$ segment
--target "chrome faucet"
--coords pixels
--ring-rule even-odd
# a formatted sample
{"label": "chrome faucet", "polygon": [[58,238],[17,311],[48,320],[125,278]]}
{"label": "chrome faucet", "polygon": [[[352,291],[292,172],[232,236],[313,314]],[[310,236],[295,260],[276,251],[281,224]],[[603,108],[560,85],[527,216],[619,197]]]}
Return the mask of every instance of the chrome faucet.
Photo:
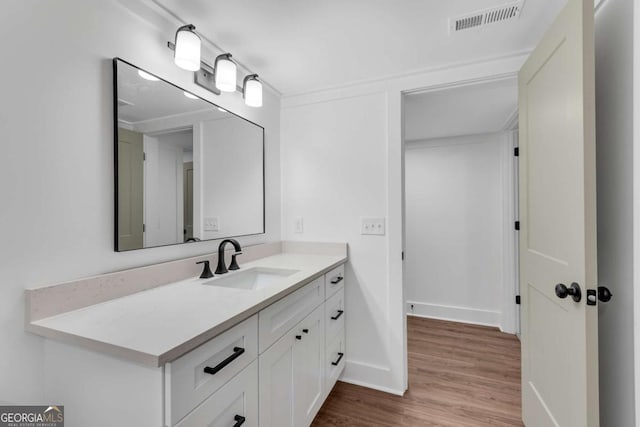
{"label": "chrome faucet", "polygon": [[[218,250],[218,262],[215,274],[224,274],[228,272],[228,270],[237,270],[240,268],[237,263],[236,256],[242,254],[242,249],[240,245],[236,240],[232,239],[224,239],[220,244]],[[230,243],[234,246],[235,252],[232,256],[232,259],[228,269],[225,263],[224,254],[224,249],[227,243]]]}

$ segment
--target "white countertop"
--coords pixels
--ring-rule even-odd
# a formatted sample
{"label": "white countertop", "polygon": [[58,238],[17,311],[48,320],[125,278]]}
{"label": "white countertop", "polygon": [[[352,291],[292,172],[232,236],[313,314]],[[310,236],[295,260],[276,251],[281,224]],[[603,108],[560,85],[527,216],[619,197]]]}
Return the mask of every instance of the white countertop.
{"label": "white countertop", "polygon": [[346,257],[336,256],[283,253],[240,265],[242,270],[215,277],[227,277],[252,267],[258,267],[299,270],[292,275],[282,278],[282,282],[260,290],[246,290],[202,284],[215,279],[204,279],[192,278],[32,322],[26,326],[29,331],[49,338],[71,343],[143,364],[156,367],[172,361],[287,295],[346,261]]}

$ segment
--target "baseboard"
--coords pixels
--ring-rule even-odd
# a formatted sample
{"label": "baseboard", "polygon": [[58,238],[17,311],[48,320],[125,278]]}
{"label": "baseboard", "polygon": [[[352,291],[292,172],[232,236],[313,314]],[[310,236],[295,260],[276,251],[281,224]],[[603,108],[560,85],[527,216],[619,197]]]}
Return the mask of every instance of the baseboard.
{"label": "baseboard", "polygon": [[345,368],[339,380],[348,383],[400,396],[404,396],[404,390],[391,386],[394,382],[393,373],[390,367],[377,365],[359,361],[346,360]]}
{"label": "baseboard", "polygon": [[372,389],[391,394],[396,395],[401,397],[404,396],[404,392],[386,387],[373,384],[349,378],[341,377],[340,376],[339,381],[346,383],[355,385],[367,388]]}
{"label": "baseboard", "polygon": [[407,301],[407,315],[451,321],[496,327],[500,327],[501,315],[500,311],[493,311],[453,306],[423,303],[412,301]]}

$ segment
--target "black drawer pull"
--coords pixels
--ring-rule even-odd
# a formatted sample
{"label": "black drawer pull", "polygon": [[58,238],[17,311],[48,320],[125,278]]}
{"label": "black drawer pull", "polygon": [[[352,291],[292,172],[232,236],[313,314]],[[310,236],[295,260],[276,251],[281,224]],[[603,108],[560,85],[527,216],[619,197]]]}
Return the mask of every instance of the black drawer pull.
{"label": "black drawer pull", "polygon": [[343,280],[344,278],[341,276],[339,276],[331,280],[331,284],[337,284]]}
{"label": "black drawer pull", "polygon": [[337,360],[334,362],[332,362],[333,367],[334,366],[337,366],[340,362],[342,359],[344,355],[344,353],[339,352],[338,355],[339,356]]}
{"label": "black drawer pull", "polygon": [[338,314],[336,316],[332,316],[331,318],[332,320],[336,320],[340,318],[344,312],[343,310],[338,310]]}
{"label": "black drawer pull", "polygon": [[238,415],[235,415],[234,420],[237,422],[232,426],[235,427],[239,427],[244,424],[245,420],[246,422],[246,417]]}
{"label": "black drawer pull", "polygon": [[224,368],[236,359],[242,355],[245,351],[245,349],[240,347],[234,347],[233,349],[234,353],[214,367],[212,368],[208,366],[204,368],[204,372],[211,375],[214,375]]}

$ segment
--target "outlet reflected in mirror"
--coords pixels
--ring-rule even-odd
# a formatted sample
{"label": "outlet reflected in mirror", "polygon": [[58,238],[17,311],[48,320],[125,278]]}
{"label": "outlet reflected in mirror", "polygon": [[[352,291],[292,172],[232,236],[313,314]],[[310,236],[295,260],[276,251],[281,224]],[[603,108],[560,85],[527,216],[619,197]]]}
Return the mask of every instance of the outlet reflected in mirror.
{"label": "outlet reflected in mirror", "polygon": [[116,187],[115,196],[115,251],[122,251],[214,239],[264,233],[264,128],[254,124],[126,62],[116,58],[114,62]]}

